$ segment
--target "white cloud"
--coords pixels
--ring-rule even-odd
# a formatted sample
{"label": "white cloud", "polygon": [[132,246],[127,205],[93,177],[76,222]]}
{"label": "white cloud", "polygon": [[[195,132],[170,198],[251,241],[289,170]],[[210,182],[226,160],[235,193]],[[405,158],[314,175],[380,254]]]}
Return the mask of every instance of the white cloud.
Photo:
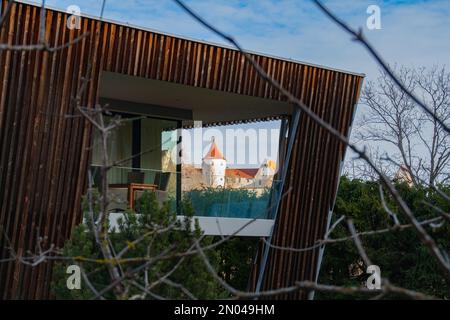
{"label": "white cloud", "polygon": [[[206,0],[186,2],[208,20],[220,28],[236,37],[246,49],[349,70],[366,73],[369,78],[373,78],[376,73],[377,67],[362,47],[350,40],[349,36],[330,21],[309,1],[297,1],[291,0],[273,1]],[[326,2],[331,9],[355,27],[364,26],[367,16],[366,9],[369,4],[377,4],[381,7],[382,30],[369,31],[365,28],[364,32],[388,61],[416,65],[450,64],[450,36],[449,31],[450,1],[441,0],[429,1],[412,1],[396,5],[399,1],[349,0],[331,0]],[[129,1],[106,0],[105,17],[162,31],[205,40],[219,42],[223,41],[201,26],[179,9],[173,1],[149,0],[133,0]],[[74,0],[49,0],[47,4],[63,8],[74,3],[79,5],[84,12],[98,16],[101,6],[101,1]]]}

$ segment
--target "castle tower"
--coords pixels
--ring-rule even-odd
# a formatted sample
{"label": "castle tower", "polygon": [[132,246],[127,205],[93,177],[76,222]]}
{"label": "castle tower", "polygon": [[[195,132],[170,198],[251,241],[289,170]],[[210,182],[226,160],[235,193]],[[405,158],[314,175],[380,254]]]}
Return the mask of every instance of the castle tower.
{"label": "castle tower", "polygon": [[272,181],[277,169],[275,161],[268,159],[266,159],[262,164],[255,176],[255,182],[257,186],[269,186]]}
{"label": "castle tower", "polygon": [[203,159],[202,164],[202,173],[205,184],[209,187],[215,188],[220,187],[225,187],[226,160],[215,142],[214,136],[213,138],[210,149]]}
{"label": "castle tower", "polygon": [[407,166],[403,164],[402,163],[394,178],[394,180],[405,183],[410,187],[412,187],[414,184],[411,174]]}

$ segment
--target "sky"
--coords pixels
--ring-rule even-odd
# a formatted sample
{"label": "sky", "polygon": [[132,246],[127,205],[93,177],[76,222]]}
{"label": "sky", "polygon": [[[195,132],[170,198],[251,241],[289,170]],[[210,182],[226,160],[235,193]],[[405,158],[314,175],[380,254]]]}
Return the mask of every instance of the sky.
{"label": "sky", "polygon": [[[361,45],[351,40],[350,36],[333,23],[309,0],[188,0],[187,4],[207,20],[222,30],[234,36],[245,49],[263,53],[365,74],[366,80],[374,80],[377,76],[377,65]],[[450,66],[450,0],[324,0],[325,4],[340,17],[356,28],[361,27],[365,35],[389,63],[412,67],[440,65]],[[190,38],[220,43],[225,42],[201,26],[184,12],[172,0],[106,0],[103,17],[110,19]],[[78,5],[83,13],[99,17],[103,0],[46,0],[49,6],[65,9],[70,5]],[[380,9],[381,29],[369,30],[365,24],[371,13],[366,13],[369,5],[377,5]],[[357,119],[364,111],[364,106],[358,106]]]}
{"label": "sky", "polygon": [[[191,0],[185,2],[206,19],[222,30],[234,36],[246,49],[259,52],[366,74],[369,79],[376,76],[377,67],[364,49],[334,24],[309,0]],[[390,63],[396,63],[412,66],[430,66],[434,64],[450,64],[450,0],[329,0],[323,2],[340,17],[354,27],[362,27],[366,36]],[[219,43],[225,42],[202,27],[184,12],[172,0],[106,0],[104,17],[119,21],[187,37]],[[64,9],[73,4],[78,5],[83,13],[100,16],[102,0],[46,0],[47,5]],[[381,11],[381,30],[369,30],[366,26],[366,21],[369,15],[366,11],[369,5],[378,5]]]}

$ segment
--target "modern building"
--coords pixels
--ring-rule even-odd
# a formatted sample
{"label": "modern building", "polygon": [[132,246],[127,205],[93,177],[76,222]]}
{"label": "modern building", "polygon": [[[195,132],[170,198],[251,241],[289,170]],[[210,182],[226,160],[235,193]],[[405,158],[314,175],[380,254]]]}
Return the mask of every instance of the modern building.
{"label": "modern building", "polygon": [[[170,168],[163,161],[168,151],[178,141],[170,141],[166,147],[162,141],[168,131],[192,126],[195,121],[202,121],[204,126],[260,122],[277,119],[281,124],[277,169],[270,195],[266,200],[252,203],[250,208],[265,213],[239,235],[267,237],[274,245],[300,248],[312,245],[324,236],[329,225],[346,148],[343,144],[288,102],[276,89],[262,79],[241,53],[230,47],[194,40],[94,17],[80,16],[77,28],[68,28],[69,13],[48,8],[45,17],[45,41],[54,48],[84,35],[83,40],[59,50],[0,51],[0,260],[9,257],[12,248],[19,256],[35,249],[39,237],[43,238],[43,248],[53,244],[60,247],[69,238],[74,227],[82,221],[81,200],[86,191],[89,171],[94,171],[100,160],[95,144],[96,133],[91,124],[76,108],[75,99],[87,108],[94,108],[96,104],[107,105],[110,115],[120,114],[127,121],[116,133],[110,156],[111,160],[122,159],[139,154],[127,163],[116,167],[110,173],[109,182],[119,197],[125,193],[134,193],[134,184],[152,185],[162,199],[172,196],[177,202],[183,198],[181,165]],[[250,54],[264,70],[321,117],[345,136],[349,134],[363,78],[360,74],[258,53]],[[319,270],[322,248],[302,253],[270,249],[261,242],[250,278],[250,288],[254,290],[268,290],[292,285],[296,280],[315,280]],[[0,264],[0,299],[43,299],[51,297],[52,262],[32,267],[12,261]],[[12,4],[10,15],[0,30],[0,44],[36,44],[40,31],[41,7],[22,1]],[[225,216],[202,217],[205,228],[219,220],[225,230],[234,230],[251,218],[255,211],[247,210],[245,216],[236,216],[232,205]],[[306,298],[304,291],[278,296],[278,298]],[[1,13],[6,8],[7,0],[1,0]],[[84,79],[89,79],[85,89],[80,92]]]}

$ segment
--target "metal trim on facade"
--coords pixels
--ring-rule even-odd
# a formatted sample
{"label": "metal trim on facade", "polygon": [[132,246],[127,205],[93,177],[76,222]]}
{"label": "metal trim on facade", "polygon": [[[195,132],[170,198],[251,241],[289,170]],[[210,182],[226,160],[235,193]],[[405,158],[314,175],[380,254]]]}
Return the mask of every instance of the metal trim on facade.
{"label": "metal trim on facade", "polygon": [[[10,253],[5,247],[11,246],[19,256],[34,249],[39,237],[43,237],[42,247],[53,243],[60,247],[69,237],[74,226],[81,221],[81,197],[85,190],[91,133],[90,125],[77,113],[73,102],[83,77],[91,78],[82,98],[82,104],[91,107],[100,100],[98,95],[100,72],[107,71],[275,100],[283,100],[279,93],[260,78],[238,51],[232,49],[83,17],[80,31],[66,28],[67,13],[47,9],[45,40],[52,46],[63,44],[87,32],[91,35],[75,45],[56,52],[28,51],[0,51],[0,227],[0,259],[8,257]],[[343,157],[345,147],[307,118],[302,115],[285,186],[288,191],[282,201],[274,235],[274,245],[302,247],[312,244],[324,234],[329,210],[332,205],[338,182],[339,164]],[[253,56],[267,72],[344,134],[348,133],[362,80],[362,76],[254,54]],[[0,264],[0,298],[40,299],[51,297],[50,287],[52,263],[48,262],[32,268],[14,261]],[[271,250],[263,284],[264,289],[275,288],[291,284],[296,280],[313,279],[319,250],[300,254]],[[19,44],[32,44],[38,41],[40,8],[31,4],[15,3],[0,33],[0,43]],[[302,293],[285,296],[291,298],[304,298]],[[2,12],[7,3],[2,0]]]}

